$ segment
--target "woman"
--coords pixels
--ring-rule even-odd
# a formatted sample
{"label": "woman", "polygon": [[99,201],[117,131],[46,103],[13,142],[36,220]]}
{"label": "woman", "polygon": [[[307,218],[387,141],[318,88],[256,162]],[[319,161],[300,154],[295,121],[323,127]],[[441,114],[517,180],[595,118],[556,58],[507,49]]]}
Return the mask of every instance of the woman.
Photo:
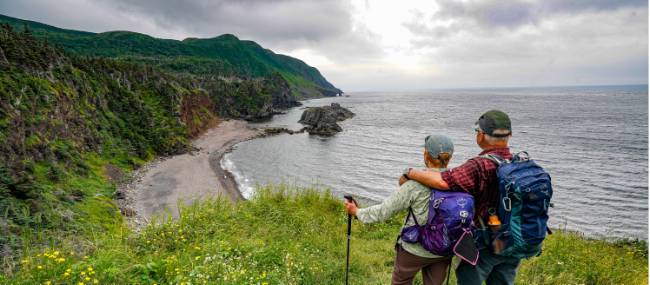
{"label": "woman", "polygon": [[[362,223],[373,223],[387,220],[397,213],[411,208],[415,219],[422,222],[427,220],[429,209],[428,205],[431,194],[431,189],[415,181],[402,177],[401,186],[380,204],[362,209],[358,209],[354,203],[344,202],[348,214],[355,215]],[[417,272],[422,271],[424,285],[442,284],[445,279],[449,265],[450,257],[437,256],[424,249],[419,243],[408,243],[403,241],[400,236],[396,245],[396,256],[392,279],[392,284],[411,284]],[[453,143],[448,137],[441,135],[430,135],[425,138],[424,153],[424,162],[427,168],[434,171],[445,171],[453,153]],[[407,218],[404,227],[414,226],[415,221]]]}

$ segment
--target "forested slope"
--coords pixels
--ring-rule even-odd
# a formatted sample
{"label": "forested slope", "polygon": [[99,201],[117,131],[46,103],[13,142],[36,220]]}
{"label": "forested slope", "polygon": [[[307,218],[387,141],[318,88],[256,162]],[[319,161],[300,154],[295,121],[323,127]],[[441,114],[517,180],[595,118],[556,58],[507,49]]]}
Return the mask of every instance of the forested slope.
{"label": "forested slope", "polygon": [[122,174],[157,156],[184,153],[190,148],[189,139],[217,123],[221,117],[256,119],[267,117],[280,108],[298,104],[290,94],[289,84],[276,72],[265,78],[236,79],[176,74],[151,65],[116,59],[71,55],[31,35],[30,31],[17,31],[5,24],[0,29],[0,214],[0,248],[4,248],[3,255],[7,259],[17,256],[15,251],[26,245],[25,239],[30,239],[37,235],[47,239],[57,235],[50,232],[72,233],[89,230],[101,232],[103,227],[120,224],[113,198],[115,187]]}
{"label": "forested slope", "polygon": [[274,74],[279,74],[290,84],[292,95],[298,99],[319,96],[332,96],[342,92],[325,79],[316,68],[310,66],[298,59],[279,54],[264,48],[252,41],[239,40],[236,36],[229,34],[207,39],[189,38],[181,41],[155,38],[147,35],[125,31],[116,31],[101,33],[94,33],[62,29],[37,22],[22,20],[6,16],[0,15],[0,23],[6,23],[18,30],[26,28],[37,37],[45,39],[52,44],[60,46],[66,51],[79,55],[119,58],[130,61],[143,62],[160,67],[172,72],[214,76],[236,77],[245,79],[252,78],[268,77]]}

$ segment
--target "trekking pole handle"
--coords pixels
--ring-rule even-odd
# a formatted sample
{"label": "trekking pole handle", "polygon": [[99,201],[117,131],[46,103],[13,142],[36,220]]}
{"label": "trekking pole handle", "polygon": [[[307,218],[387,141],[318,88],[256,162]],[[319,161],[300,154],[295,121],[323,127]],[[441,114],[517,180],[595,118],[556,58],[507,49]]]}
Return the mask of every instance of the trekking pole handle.
{"label": "trekking pole handle", "polygon": [[353,202],[357,207],[358,205],[358,204],[356,200],[350,195],[344,195],[344,198],[349,202]]}
{"label": "trekking pole handle", "polygon": [[[358,207],[358,204],[356,200],[350,195],[344,195],[344,197],[348,202],[352,202],[353,203]],[[358,219],[356,216],[353,218]],[[350,214],[349,216],[351,216]]]}

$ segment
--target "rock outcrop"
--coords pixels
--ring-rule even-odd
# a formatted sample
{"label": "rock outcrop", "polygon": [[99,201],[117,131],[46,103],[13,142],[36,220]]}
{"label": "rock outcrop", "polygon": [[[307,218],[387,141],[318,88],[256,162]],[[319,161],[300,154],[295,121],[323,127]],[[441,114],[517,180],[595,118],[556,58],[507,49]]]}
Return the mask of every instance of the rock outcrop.
{"label": "rock outcrop", "polygon": [[276,88],[271,94],[272,98],[272,105],[274,109],[287,109],[298,106],[301,106],[302,104],[296,100],[295,96],[292,95],[291,91],[291,87],[287,81],[278,74],[275,73],[267,80],[272,82]]}
{"label": "rock outcrop", "polygon": [[307,108],[303,113],[299,122],[304,125],[307,125],[306,130],[309,134],[321,135],[322,136],[330,136],[342,131],[342,128],[336,123],[353,117],[354,113],[345,108],[341,107],[339,103],[333,103],[329,106]]}
{"label": "rock outcrop", "polygon": [[273,136],[281,134],[290,134],[288,135],[298,134],[302,133],[306,131],[306,128],[302,128],[299,130],[293,130],[285,128],[279,127],[270,127],[272,128],[267,128],[263,129],[263,132],[262,132],[255,137],[257,138],[264,137]]}

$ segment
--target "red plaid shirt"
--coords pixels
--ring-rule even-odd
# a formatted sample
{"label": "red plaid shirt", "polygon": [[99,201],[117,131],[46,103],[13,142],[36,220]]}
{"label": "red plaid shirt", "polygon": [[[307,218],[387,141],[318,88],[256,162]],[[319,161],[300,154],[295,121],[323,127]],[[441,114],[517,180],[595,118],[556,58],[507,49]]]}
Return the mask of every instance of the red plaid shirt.
{"label": "red plaid shirt", "polygon": [[480,157],[481,155],[490,154],[494,154],[506,159],[511,159],[512,155],[507,147],[480,152],[479,156],[470,159],[462,165],[447,171],[441,173],[442,179],[448,184],[450,191],[463,191],[474,195],[476,212],[475,219],[476,226],[480,225],[478,219],[481,218],[487,222],[488,212],[489,208],[497,208],[499,197],[499,187],[496,175],[496,164],[489,159]]}

